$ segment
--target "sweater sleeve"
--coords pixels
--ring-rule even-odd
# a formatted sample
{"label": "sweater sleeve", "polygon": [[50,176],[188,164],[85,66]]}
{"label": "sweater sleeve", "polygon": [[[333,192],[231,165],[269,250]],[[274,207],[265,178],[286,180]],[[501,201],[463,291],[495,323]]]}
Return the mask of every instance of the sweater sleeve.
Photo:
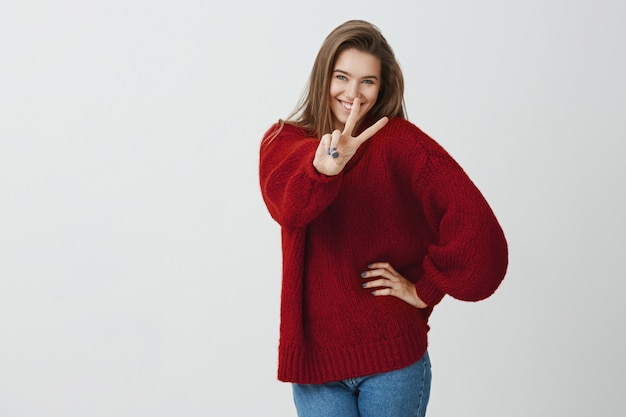
{"label": "sweater sleeve", "polygon": [[[320,139],[303,137],[300,131],[288,125],[276,125],[268,130],[261,144],[260,155],[259,176],[262,195],[270,214],[281,226],[290,227],[301,227],[305,226],[315,219],[320,213],[328,207],[338,194],[342,178],[342,174],[330,177],[318,173],[313,166],[313,159]],[[277,129],[281,130],[276,136]]]}
{"label": "sweater sleeve", "polygon": [[508,263],[508,249],[504,234],[492,210],[481,193],[459,165],[447,153],[431,152],[426,164],[414,178],[413,187],[423,204],[425,216],[433,233],[434,241],[428,248],[424,263],[424,278],[417,283],[418,293],[426,303],[439,301],[442,292],[460,300],[476,301],[489,297],[498,287],[505,275]]}

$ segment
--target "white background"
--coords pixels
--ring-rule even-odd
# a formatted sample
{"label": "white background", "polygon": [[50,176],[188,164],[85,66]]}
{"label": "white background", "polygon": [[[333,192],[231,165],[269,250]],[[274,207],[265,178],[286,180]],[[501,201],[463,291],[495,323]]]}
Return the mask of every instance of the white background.
{"label": "white background", "polygon": [[295,416],[289,385],[276,381],[280,280],[280,231],[264,209],[258,185],[258,144],[265,129],[294,108],[324,37],[344,20],[361,17],[379,26],[395,51],[406,77],[406,100],[410,119],[436,139],[459,161],[487,197],[505,230],[510,246],[510,269],[496,295],[480,303],[465,303],[448,298],[433,312],[430,350],[434,376],[429,416],[625,416],[626,352],[623,253],[626,247],[624,143],[626,127],[626,3],[620,0],[418,1],[278,1],[27,0],[0,5],[0,415],[4,417],[197,416]]}

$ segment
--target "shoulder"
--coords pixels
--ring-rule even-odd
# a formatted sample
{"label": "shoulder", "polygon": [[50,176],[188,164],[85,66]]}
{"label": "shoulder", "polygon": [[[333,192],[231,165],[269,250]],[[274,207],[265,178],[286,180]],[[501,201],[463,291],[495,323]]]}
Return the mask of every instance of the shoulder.
{"label": "shoulder", "polygon": [[280,120],[280,121],[270,126],[265,133],[259,147],[260,156],[262,160],[271,159],[284,159],[295,153],[307,153],[314,152],[319,144],[319,140],[310,136],[304,128],[287,121]]}
{"label": "shoulder", "polygon": [[446,150],[434,139],[420,128],[408,120],[400,118],[392,118],[381,132],[387,142],[387,146],[406,148],[411,148],[417,151],[424,152],[430,154],[432,153],[449,156]]}
{"label": "shoulder", "polygon": [[272,139],[278,137],[286,137],[290,136],[297,137],[306,137],[307,133],[304,129],[294,123],[282,120],[279,121],[271,125],[266,131],[263,137],[263,142],[270,138]]}
{"label": "shoulder", "polygon": [[282,143],[280,144],[290,143],[294,144],[301,141],[300,140],[308,138],[306,130],[299,126],[291,122],[280,120],[279,121],[271,125],[264,134],[261,143],[261,149],[262,151],[267,148],[273,148],[276,143]]}

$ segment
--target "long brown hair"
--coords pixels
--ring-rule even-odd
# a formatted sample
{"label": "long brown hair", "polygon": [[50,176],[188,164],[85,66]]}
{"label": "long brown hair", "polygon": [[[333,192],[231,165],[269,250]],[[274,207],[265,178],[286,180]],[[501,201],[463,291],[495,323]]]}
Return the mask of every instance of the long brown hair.
{"label": "long brown hair", "polygon": [[333,122],[329,94],[331,78],[336,60],[340,53],[347,49],[355,49],[378,57],[381,63],[381,86],[376,103],[365,118],[375,121],[384,116],[406,118],[404,99],[404,81],[402,72],[392,49],[378,28],[369,22],[361,20],[350,20],[337,27],[327,36],[318,53],[312,69],[307,87],[294,112],[287,118],[288,122],[297,124],[315,137],[319,137],[333,130]]}

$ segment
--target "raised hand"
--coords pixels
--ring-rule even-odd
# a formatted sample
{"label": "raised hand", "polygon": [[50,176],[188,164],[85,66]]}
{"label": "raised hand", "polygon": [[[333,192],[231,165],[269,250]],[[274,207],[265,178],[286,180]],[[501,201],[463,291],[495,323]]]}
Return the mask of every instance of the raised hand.
{"label": "raised hand", "polygon": [[377,288],[371,293],[375,296],[394,296],[417,308],[425,308],[428,306],[419,297],[416,292],[415,284],[410,281],[397,272],[388,262],[380,262],[368,265],[369,270],[362,273],[362,278],[371,279],[371,278],[380,277],[379,279],[369,281],[363,284],[363,288]]}
{"label": "raised hand", "polygon": [[337,175],[343,170],[347,163],[354,155],[359,147],[387,124],[389,118],[383,117],[356,137],[353,137],[352,134],[357,122],[360,118],[360,100],[356,97],[353,102],[353,106],[344,127],[343,131],[336,130],[331,133],[322,136],[314,157],[313,164],[316,170],[320,173],[329,176]]}

